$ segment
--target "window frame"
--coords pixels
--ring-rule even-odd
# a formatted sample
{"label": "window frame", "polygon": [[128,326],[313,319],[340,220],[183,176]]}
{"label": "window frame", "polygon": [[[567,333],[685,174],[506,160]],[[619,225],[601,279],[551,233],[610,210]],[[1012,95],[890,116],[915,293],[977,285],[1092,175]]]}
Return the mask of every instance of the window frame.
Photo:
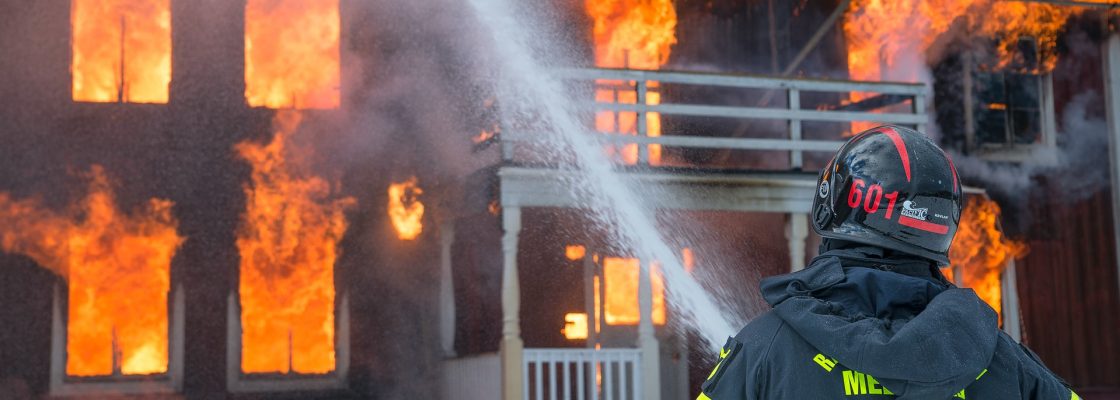
{"label": "window frame", "polygon": [[[1005,126],[1004,134],[1007,139],[1002,143],[981,143],[978,137],[978,127],[976,123],[975,91],[970,87],[965,106],[966,120],[966,138],[967,144],[982,160],[997,162],[1023,163],[1028,161],[1048,165],[1053,165],[1057,163],[1057,135],[1055,106],[1053,96],[1054,92],[1052,74],[1035,74],[1038,80],[1040,137],[1033,143],[1014,143],[1014,135],[1010,132],[1011,126]],[[972,80],[971,72],[965,76]]]}
{"label": "window frame", "polygon": [[168,297],[170,308],[168,318],[168,366],[167,373],[143,376],[129,376],[115,375],[91,377],[72,377],[66,374],[68,324],[63,314],[68,300],[63,293],[67,283],[60,281],[55,284],[53,289],[49,396],[123,395],[170,394],[177,393],[182,390],[184,372],[185,306],[184,291],[181,285],[173,285]]}
{"label": "window frame", "polygon": [[302,374],[298,373],[278,374],[246,374],[241,371],[242,336],[240,303],[238,290],[234,287],[230,292],[227,303],[227,352],[226,356],[227,374],[227,390],[232,393],[250,393],[275,392],[343,390],[347,388],[347,379],[350,361],[350,315],[348,294],[344,292],[339,294],[335,310],[335,369],[327,374]]}

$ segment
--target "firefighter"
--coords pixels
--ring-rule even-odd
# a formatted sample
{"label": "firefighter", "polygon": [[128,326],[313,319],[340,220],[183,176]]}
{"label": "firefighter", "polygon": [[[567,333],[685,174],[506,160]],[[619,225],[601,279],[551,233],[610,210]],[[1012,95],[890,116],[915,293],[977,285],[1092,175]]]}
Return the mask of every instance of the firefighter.
{"label": "firefighter", "polygon": [[1080,399],[1061,379],[1047,369],[1035,354],[998,329],[996,313],[970,289],[957,288],[943,277],[938,266],[949,265],[948,252],[961,215],[962,186],[951,160],[935,143],[917,131],[897,126],[883,126],[860,133],[848,141],[818,176],[811,216],[813,228],[822,238],[820,253],[805,270],[762,280],[761,293],[772,309],[753,320],[722,347],[714,368],[702,385],[698,400],[891,398],[906,399]]}

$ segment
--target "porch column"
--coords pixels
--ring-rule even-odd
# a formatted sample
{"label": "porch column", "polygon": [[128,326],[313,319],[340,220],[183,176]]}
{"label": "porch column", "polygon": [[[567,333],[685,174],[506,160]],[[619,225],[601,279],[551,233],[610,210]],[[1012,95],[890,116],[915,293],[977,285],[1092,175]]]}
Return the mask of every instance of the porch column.
{"label": "porch column", "polygon": [[521,400],[523,393],[523,342],[520,336],[519,318],[520,300],[520,294],[517,264],[518,240],[521,227],[521,208],[515,207],[503,207],[503,226],[504,234],[502,244],[504,258],[502,273],[502,291],[501,295],[503,316],[502,335],[500,343],[500,352],[502,375],[502,399],[507,400]]}
{"label": "porch column", "polygon": [[[1106,111],[1109,130],[1109,141],[1113,220],[1114,226],[1115,248],[1120,249],[1120,33],[1114,31],[1106,42],[1103,50],[1106,103]],[[1120,252],[1118,250],[1116,265],[1120,273]],[[1117,281],[1118,287],[1120,287],[1120,280]]]}
{"label": "porch column", "polygon": [[1017,291],[1017,285],[1016,266],[1014,258],[1007,261],[1007,266],[1001,274],[1001,280],[1003,331],[1017,342],[1021,342],[1022,332],[1020,322],[1020,306]]}
{"label": "porch column", "polygon": [[455,320],[456,315],[453,280],[451,268],[452,264],[452,248],[455,233],[453,221],[441,225],[440,236],[441,245],[439,298],[440,310],[440,332],[441,346],[445,357],[455,357],[454,344]]}
{"label": "porch column", "polygon": [[790,271],[793,272],[799,271],[805,268],[806,246],[806,240],[808,236],[808,215],[803,213],[795,212],[789,214],[785,233],[788,241],[788,245],[790,260]]}
{"label": "porch column", "polygon": [[[639,307],[640,317],[638,329],[638,345],[641,355],[642,398],[649,400],[660,400],[660,385],[659,344],[656,337],[652,321],[652,298],[651,275],[653,271],[653,264],[649,263],[639,271]],[[648,262],[643,259],[643,263]]]}

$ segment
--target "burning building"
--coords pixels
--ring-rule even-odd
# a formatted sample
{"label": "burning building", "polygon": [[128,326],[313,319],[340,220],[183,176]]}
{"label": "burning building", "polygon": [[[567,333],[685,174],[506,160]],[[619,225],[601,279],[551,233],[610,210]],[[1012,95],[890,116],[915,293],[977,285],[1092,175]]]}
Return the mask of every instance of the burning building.
{"label": "burning building", "polygon": [[[748,320],[764,308],[752,288],[760,278],[803,268],[819,241],[807,224],[815,173],[847,134],[879,122],[908,125],[936,134],[959,162],[969,199],[947,274],[960,285],[973,288],[1001,314],[1002,329],[1033,348],[1081,393],[1120,391],[1117,249],[1118,161],[1104,150],[1120,141],[1114,80],[1120,77],[1120,36],[1113,32],[1114,10],[1087,2],[1003,1],[821,1],[569,0],[547,2],[579,59],[555,71],[591,111],[585,121],[626,183],[649,193],[659,228],[672,233],[673,260],[646,258],[617,244],[618,234],[591,216],[564,158],[539,158],[539,135],[487,87],[493,62],[467,7],[437,1],[263,0],[192,2],[151,0],[2,2],[0,6],[0,122],[0,390],[18,397],[136,395],[163,398],[294,396],[357,398],[690,398],[706,372],[708,352],[684,313],[674,307],[673,265],[727,302],[728,311]],[[901,30],[892,14],[923,23]],[[1091,167],[1097,172],[1071,171],[1069,165]]]}

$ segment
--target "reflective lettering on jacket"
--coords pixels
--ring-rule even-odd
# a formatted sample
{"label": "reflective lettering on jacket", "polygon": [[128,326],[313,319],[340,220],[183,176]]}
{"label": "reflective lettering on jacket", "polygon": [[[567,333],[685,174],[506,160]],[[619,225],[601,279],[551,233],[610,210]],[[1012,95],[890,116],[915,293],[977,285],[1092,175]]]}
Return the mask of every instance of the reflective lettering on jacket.
{"label": "reflective lettering on jacket", "polygon": [[[845,396],[868,395],[874,395],[893,396],[893,393],[887,388],[879,384],[878,380],[871,375],[852,370],[842,370],[842,385]],[[832,372],[837,364],[837,360],[819,353],[812,358],[812,361],[827,372]],[[964,388],[953,396],[960,399],[966,399],[966,393]],[[975,378],[978,380],[986,374],[989,370],[985,369]],[[1075,393],[1071,400],[1081,400]]]}

